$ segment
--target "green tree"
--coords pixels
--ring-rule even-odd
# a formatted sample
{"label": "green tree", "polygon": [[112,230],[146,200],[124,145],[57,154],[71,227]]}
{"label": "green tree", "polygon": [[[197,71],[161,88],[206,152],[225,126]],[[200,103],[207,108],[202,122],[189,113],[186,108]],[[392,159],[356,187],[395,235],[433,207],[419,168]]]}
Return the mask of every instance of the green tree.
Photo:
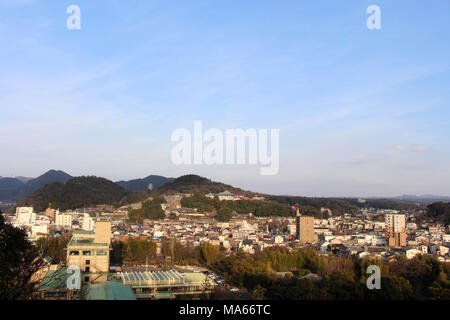
{"label": "green tree", "polygon": [[227,207],[223,207],[219,209],[216,215],[216,219],[219,221],[221,221],[225,222],[229,221],[232,217],[231,209]]}
{"label": "green tree", "polygon": [[49,256],[52,260],[52,264],[60,264],[66,262],[66,251],[67,245],[70,239],[70,237],[66,235],[62,236],[45,237],[41,238],[36,241],[35,245],[40,249],[44,256]]}
{"label": "green tree", "polygon": [[153,259],[156,255],[156,242],[146,240],[129,238],[123,246],[123,254],[124,260],[130,263],[137,263],[141,264],[146,262],[147,258]]}
{"label": "green tree", "polygon": [[2,214],[0,212],[0,300],[30,299],[37,288],[37,283],[32,280],[33,275],[43,266],[45,262],[42,254],[37,247],[32,245],[27,239],[26,232],[6,223]]}

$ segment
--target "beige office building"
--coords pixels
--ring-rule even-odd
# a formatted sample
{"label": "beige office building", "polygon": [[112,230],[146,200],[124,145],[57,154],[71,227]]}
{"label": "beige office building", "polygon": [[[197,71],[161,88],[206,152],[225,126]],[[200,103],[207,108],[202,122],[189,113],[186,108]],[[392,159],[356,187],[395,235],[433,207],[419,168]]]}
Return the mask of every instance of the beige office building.
{"label": "beige office building", "polygon": [[297,209],[296,224],[296,237],[300,242],[305,243],[314,243],[315,241],[314,228],[314,217],[312,216],[302,216],[300,213],[299,209]]}
{"label": "beige office building", "polygon": [[68,267],[74,266],[78,266],[83,274],[83,282],[102,282],[106,281],[109,270],[110,247],[111,241],[111,222],[107,220],[97,220],[95,224],[95,231],[74,231],[72,238],[69,243],[67,249],[67,261]]}

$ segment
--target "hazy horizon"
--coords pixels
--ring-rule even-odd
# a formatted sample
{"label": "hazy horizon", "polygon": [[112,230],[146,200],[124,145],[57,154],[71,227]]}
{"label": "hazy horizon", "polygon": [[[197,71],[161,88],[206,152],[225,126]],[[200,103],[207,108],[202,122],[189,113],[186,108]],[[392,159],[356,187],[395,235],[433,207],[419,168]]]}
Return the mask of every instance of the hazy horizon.
{"label": "hazy horizon", "polygon": [[150,176],[150,175],[161,176],[168,178],[172,178],[176,179],[184,175],[195,174],[212,180],[212,181],[225,183],[234,187],[241,188],[245,190],[273,195],[290,196],[320,197],[328,197],[351,198],[391,198],[405,196],[419,196],[417,197],[425,196],[446,197],[450,197],[450,195],[442,194],[433,194],[427,193],[415,194],[411,194],[383,195],[338,195],[308,194],[295,194],[281,193],[265,192],[260,190],[252,189],[248,189],[243,187],[224,180],[219,180],[203,175],[200,173],[192,173],[188,172],[181,175],[175,176],[161,174],[157,173],[143,174],[142,176],[127,178],[123,178],[113,179],[109,177],[105,176],[98,175],[93,173],[89,174],[72,174],[66,170],[58,169],[49,169],[44,171],[40,174],[31,176],[27,175],[12,175],[8,176],[0,174],[0,178],[14,178],[18,177],[29,178],[33,179],[38,177],[43,174],[48,172],[51,170],[62,171],[74,177],[85,176],[95,176],[105,178],[114,182],[135,180],[144,178]]}

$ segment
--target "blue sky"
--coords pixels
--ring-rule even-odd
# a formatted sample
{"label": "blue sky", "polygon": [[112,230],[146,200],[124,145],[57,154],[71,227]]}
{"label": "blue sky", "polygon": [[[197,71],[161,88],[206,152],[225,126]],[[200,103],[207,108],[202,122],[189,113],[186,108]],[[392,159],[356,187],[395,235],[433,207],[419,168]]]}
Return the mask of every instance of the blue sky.
{"label": "blue sky", "polygon": [[[385,196],[405,194],[433,194],[450,195],[450,19],[450,1],[388,1],[384,0],[358,1],[170,1],[0,0],[0,176],[22,175],[36,176],[51,168],[63,170],[73,175],[95,174],[115,180],[137,178],[152,174],[171,176],[194,173],[255,191],[312,196]],[[175,166],[170,160],[171,134],[178,127],[192,130],[194,120],[202,120],[206,128],[275,128],[280,129],[280,171],[276,176],[259,176],[259,166]],[[373,3],[381,7],[382,30],[366,29],[366,8]],[[75,31],[66,29],[66,8],[73,4],[80,6],[82,29]]]}

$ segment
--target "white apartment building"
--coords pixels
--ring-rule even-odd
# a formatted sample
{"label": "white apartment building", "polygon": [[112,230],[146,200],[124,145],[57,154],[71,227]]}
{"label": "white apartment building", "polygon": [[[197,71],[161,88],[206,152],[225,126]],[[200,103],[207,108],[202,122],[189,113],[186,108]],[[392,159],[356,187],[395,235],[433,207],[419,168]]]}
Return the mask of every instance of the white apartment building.
{"label": "white apartment building", "polygon": [[59,227],[72,228],[72,215],[64,214],[57,214],[55,218],[55,225]]}
{"label": "white apartment building", "polygon": [[30,226],[36,223],[36,215],[33,211],[33,207],[17,207],[16,209],[16,213],[14,225],[19,226]]}
{"label": "white apartment building", "polygon": [[84,213],[83,216],[82,226],[82,230],[87,231],[93,231],[95,226],[95,224],[94,220],[88,213]]}

